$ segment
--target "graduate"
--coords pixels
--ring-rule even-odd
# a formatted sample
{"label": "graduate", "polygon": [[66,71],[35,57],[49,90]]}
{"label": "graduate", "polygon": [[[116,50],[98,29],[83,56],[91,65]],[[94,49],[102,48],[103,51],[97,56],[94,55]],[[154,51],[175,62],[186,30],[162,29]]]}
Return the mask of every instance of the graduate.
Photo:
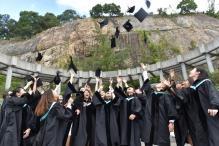
{"label": "graduate", "polygon": [[[26,114],[24,114],[25,110],[24,107],[32,97],[32,90],[30,89],[28,93],[26,93],[24,88],[20,87],[18,87],[14,89],[7,100],[4,111],[7,125],[5,132],[0,145],[3,146],[25,146],[26,144],[24,139],[28,137],[30,134],[33,125],[30,121],[31,124],[29,124],[31,117],[30,113],[26,112]],[[33,82],[31,81],[29,82],[28,82],[26,87],[29,87]]]}
{"label": "graduate", "polygon": [[95,146],[120,146],[120,142],[119,131],[117,120],[117,110],[115,110],[119,107],[121,99],[117,96],[114,93],[114,91],[112,85],[113,81],[110,77],[110,87],[109,85],[110,90],[107,92],[106,93],[104,98],[101,97],[100,93],[102,90],[103,86],[100,86],[99,91],[97,88],[99,80],[100,79],[96,77],[96,85],[95,89],[96,91],[93,96],[92,99],[93,103],[95,107],[96,111],[95,139]]}
{"label": "graduate", "polygon": [[140,129],[139,120],[141,117],[141,113],[142,107],[141,103],[137,97],[136,97],[134,88],[128,86],[126,80],[124,80],[126,85],[126,93],[125,93],[122,91],[120,86],[119,86],[122,80],[120,77],[117,77],[117,86],[115,87],[115,91],[118,92],[118,96],[121,98],[120,111],[119,118],[120,116],[120,138],[120,142],[122,146],[141,146],[140,137]]}
{"label": "graduate", "polygon": [[[190,72],[189,77],[193,78],[194,83],[192,86],[183,92],[180,92],[176,90],[175,91],[177,95],[183,97],[188,106],[190,104],[190,108],[194,108],[189,112],[193,112],[189,114],[190,118],[194,124],[192,128],[194,129],[190,131],[194,146],[203,146],[205,145],[214,146],[218,145],[219,141],[219,136],[218,138],[217,134],[219,131],[219,117],[217,113],[218,112],[219,102],[219,97],[218,92],[215,87],[212,81],[208,79],[208,75],[206,71],[204,69],[200,68],[195,68],[191,71]],[[166,84],[168,85],[167,81]]]}
{"label": "graduate", "polygon": [[74,102],[74,107],[73,105],[72,111],[77,114],[73,121],[73,125],[71,131],[71,146],[85,146],[89,145],[90,146],[94,146],[95,125],[95,108],[92,102],[92,93],[89,86],[87,84],[83,87],[80,87],[76,95],[76,98]]}
{"label": "graduate", "polygon": [[144,83],[140,90],[144,91],[146,94],[147,99],[146,102],[147,102],[144,111],[143,122],[145,126],[142,127],[142,135],[141,139],[144,143],[145,141],[145,146],[152,146],[152,144],[162,146],[170,146],[170,140],[169,136],[170,134],[169,132],[173,130],[173,124],[171,120],[173,120],[177,118],[177,112],[171,97],[168,93],[164,92],[168,87],[164,83],[160,83],[155,85],[155,89],[151,88],[150,82],[147,75],[147,66],[142,63],[141,64],[143,71]]}
{"label": "graduate", "polygon": [[35,140],[34,141],[33,146],[49,146],[47,145],[56,146],[61,146],[63,142],[63,133],[59,131],[62,131],[66,121],[70,121],[69,122],[73,119],[73,115],[71,109],[71,105],[73,101],[70,97],[67,104],[67,108],[63,106],[56,102],[58,98],[58,94],[53,90],[51,89],[47,89],[49,90],[45,91],[40,100],[35,110],[36,117],[37,116],[42,118],[40,118],[41,125],[40,130],[36,136]]}
{"label": "graduate", "polygon": [[7,124],[5,116],[5,109],[7,101],[7,99],[11,96],[9,95],[13,92],[9,91],[7,93],[6,91],[3,95],[3,100],[1,106],[0,121],[0,144],[1,142],[1,141],[4,135],[6,130]]}
{"label": "graduate", "polygon": [[[188,130],[192,128],[189,128],[188,122],[188,118],[185,105],[182,101],[182,99],[178,98],[176,95],[172,94],[173,99],[175,107],[176,107],[177,111],[178,115],[179,113],[180,118],[175,120],[174,123],[174,132],[177,145],[178,146],[183,146],[187,141],[191,144],[189,145],[193,145],[190,134],[189,134]],[[176,85],[175,80],[175,74],[174,70],[171,69],[169,72],[170,76],[170,82],[172,87],[177,89],[178,90],[183,90],[190,87],[193,83],[193,79],[191,78],[189,78],[182,83],[181,84],[177,83]],[[169,89],[170,93],[172,93]],[[192,124],[191,122],[190,125]]]}

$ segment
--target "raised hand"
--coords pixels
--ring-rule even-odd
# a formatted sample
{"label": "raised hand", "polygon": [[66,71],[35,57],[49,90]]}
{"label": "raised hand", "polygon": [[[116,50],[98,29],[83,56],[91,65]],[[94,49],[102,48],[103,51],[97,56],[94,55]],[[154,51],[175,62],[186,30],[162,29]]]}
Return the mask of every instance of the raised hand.
{"label": "raised hand", "polygon": [[96,77],[96,82],[99,82],[100,78]]}
{"label": "raised hand", "polygon": [[175,76],[175,73],[173,69],[172,68],[169,72],[169,73],[171,80],[174,80]]}
{"label": "raised hand", "polygon": [[147,64],[145,65],[142,63],[140,63],[141,66],[144,71],[148,70],[147,69]]}
{"label": "raised hand", "polygon": [[113,81],[112,77],[111,76],[109,82],[112,86]]}
{"label": "raised hand", "polygon": [[125,83],[127,83],[127,80],[124,78],[121,80]]}

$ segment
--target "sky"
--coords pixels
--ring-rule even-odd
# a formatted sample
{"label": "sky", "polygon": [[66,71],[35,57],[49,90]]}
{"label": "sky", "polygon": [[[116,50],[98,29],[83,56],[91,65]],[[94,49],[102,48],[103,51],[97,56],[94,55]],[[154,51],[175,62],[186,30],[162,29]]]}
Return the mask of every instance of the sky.
{"label": "sky", "polygon": [[[177,4],[179,4],[181,0],[150,0],[151,4],[150,10],[146,7],[145,0],[0,0],[0,14],[9,14],[11,18],[12,18],[18,21],[20,12],[25,10],[27,11],[31,11],[38,12],[40,16],[41,15],[45,15],[45,13],[49,12],[55,14],[56,16],[61,14],[67,9],[72,9],[76,11],[80,16],[85,15],[90,18],[89,10],[91,10],[93,6],[97,5],[96,4],[115,3],[116,5],[120,5],[121,9],[121,10],[124,14],[129,6],[130,7],[135,5],[135,12],[137,12],[141,7],[147,11],[148,12],[152,12],[157,15],[157,9],[160,8],[168,8],[170,4],[171,8],[168,9],[168,13],[180,12],[178,11],[180,10],[176,10]],[[197,11],[202,12],[207,10],[208,6],[208,0],[194,0],[198,6]],[[219,0],[215,0],[215,6],[217,11],[219,11]]]}

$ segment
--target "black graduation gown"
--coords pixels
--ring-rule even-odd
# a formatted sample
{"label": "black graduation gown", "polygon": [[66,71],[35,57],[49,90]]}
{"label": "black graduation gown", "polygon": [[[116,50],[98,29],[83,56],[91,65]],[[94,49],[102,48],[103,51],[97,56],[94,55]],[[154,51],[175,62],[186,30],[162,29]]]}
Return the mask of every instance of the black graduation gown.
{"label": "black graduation gown", "polygon": [[118,125],[117,120],[117,112],[116,108],[118,108],[120,104],[121,99],[117,96],[112,100],[108,100],[104,101],[101,97],[99,93],[100,92],[95,92],[95,93],[92,98],[92,100],[96,110],[95,137],[95,146],[120,146],[120,141]]}
{"label": "black graduation gown", "polygon": [[[65,89],[65,93],[63,95],[63,100],[62,104],[65,105],[68,101],[70,99],[71,95],[72,94],[76,92],[75,88],[69,81]],[[69,131],[71,127],[72,121],[68,122],[66,122],[64,127],[63,125],[63,130],[59,132],[62,132],[64,137],[63,140],[63,146],[66,144],[67,139],[69,132]],[[73,120],[75,116],[75,112],[73,115]]]}
{"label": "black graduation gown", "polygon": [[[141,103],[138,98],[134,97],[134,98],[126,96],[123,91],[116,87],[115,90],[117,93],[118,91],[118,95],[121,99],[120,110],[120,139],[121,145],[128,146],[141,146],[140,137],[140,129],[139,120],[141,117],[141,113],[142,107]],[[130,120],[129,117],[132,114],[136,115],[136,117],[134,120]]]}
{"label": "black graduation gown", "polygon": [[[187,116],[185,106],[183,102],[183,99],[181,99],[171,92],[170,88],[169,90],[169,93],[172,95],[174,104],[177,110],[178,116],[179,114],[179,119],[176,119],[174,122],[174,129],[175,139],[182,142],[182,146],[183,145],[187,142],[187,135],[189,130],[188,127]],[[176,86],[175,82],[172,86],[174,89]]]}
{"label": "black graduation gown", "polygon": [[[196,93],[194,97],[198,104],[198,114],[201,120],[201,123],[203,127],[207,137],[209,144],[209,146],[218,146],[219,144],[219,135],[218,137],[219,131],[219,113],[217,113],[217,115],[213,117],[208,113],[208,109],[215,109],[219,110],[219,94],[211,80],[206,80],[200,86],[199,85],[195,91],[195,93]],[[194,85],[196,85],[202,81],[198,80],[196,81],[195,81]]]}
{"label": "black graduation gown", "polygon": [[146,79],[141,89],[142,90],[144,90],[147,95],[147,102],[144,111],[143,122],[145,126],[141,128],[143,129],[142,134],[141,140],[146,143],[153,144],[161,146],[170,146],[169,131],[168,124],[169,126],[169,120],[173,120],[179,117],[178,116],[178,115],[172,99],[171,95],[167,94],[167,93],[155,91],[155,90],[151,88],[149,79]]}
{"label": "black graduation gown", "polygon": [[29,93],[24,93],[21,98],[15,97],[9,97],[7,100],[5,111],[6,113],[6,117],[7,127],[5,133],[1,142],[1,146],[19,146],[22,144],[23,140],[23,136],[22,121],[23,105],[29,101],[27,100],[31,98],[31,94],[30,96]]}
{"label": "black graduation gown", "polygon": [[[77,93],[75,101],[74,102],[73,111],[74,113],[76,109],[78,109],[80,110],[80,114],[75,116],[74,121],[73,119],[73,124],[71,132],[71,146],[87,146],[89,142],[89,146],[95,146],[94,144],[95,126],[95,108],[92,102],[91,103],[91,99],[88,99],[88,101],[83,101],[84,95],[84,93],[80,91],[80,92]],[[86,102],[87,106],[83,107],[84,102],[85,104]]]}
{"label": "black graduation gown", "polygon": [[23,146],[31,146],[35,137],[35,134],[37,133],[34,132],[36,128],[35,125],[36,125],[35,122],[34,115],[32,110],[30,106],[26,104],[23,106],[22,119],[22,128],[23,132],[21,133],[24,133],[29,127],[31,130],[31,131],[28,137],[26,138],[22,138],[23,140],[21,144]]}
{"label": "black graduation gown", "polygon": [[66,108],[57,103],[56,102],[45,119],[41,121],[41,125],[40,130],[37,135],[33,144],[33,146],[62,146],[63,140],[63,133],[59,131],[62,131],[66,121],[70,121],[73,119],[73,115],[71,109]]}
{"label": "black graduation gown", "polygon": [[5,111],[7,100],[7,98],[3,100],[1,108],[0,119],[0,144],[1,142],[3,137],[5,133],[7,126],[7,124],[5,116]]}
{"label": "black graduation gown", "polygon": [[204,129],[201,123],[201,118],[198,113],[199,113],[198,103],[197,102],[194,97],[195,95],[195,90],[191,89],[192,88],[187,88],[183,90],[178,90],[174,88],[172,89],[174,89],[176,93],[178,98],[183,99],[185,109],[186,113],[186,118],[188,125],[189,132],[191,136],[193,143],[194,146],[205,146],[209,145],[207,138],[207,133],[205,133]]}

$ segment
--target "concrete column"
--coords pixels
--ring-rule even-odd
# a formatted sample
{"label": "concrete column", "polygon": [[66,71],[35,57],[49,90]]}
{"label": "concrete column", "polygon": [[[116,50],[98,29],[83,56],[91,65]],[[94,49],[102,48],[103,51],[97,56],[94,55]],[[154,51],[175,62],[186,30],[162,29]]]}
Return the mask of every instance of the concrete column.
{"label": "concrete column", "polygon": [[120,86],[123,90],[123,82],[121,80],[120,85]]}
{"label": "concrete column", "polygon": [[205,54],[206,59],[208,68],[211,73],[214,72],[214,68],[212,63],[211,60],[210,54]]}
{"label": "concrete column", "polygon": [[182,72],[184,80],[187,80],[188,78],[187,72],[186,69],[185,63],[181,63]]}
{"label": "concrete column", "polygon": [[79,81],[78,84],[80,88],[82,85],[82,80],[83,79],[79,78]]}
{"label": "concrete column", "polygon": [[142,75],[140,74],[138,75],[140,87],[141,88],[143,84]]}
{"label": "concrete column", "polygon": [[21,79],[21,87],[24,87],[26,85],[25,80],[26,79]]}
{"label": "concrete column", "polygon": [[161,70],[159,70],[160,78],[161,80],[163,77],[163,71]]}
{"label": "concrete column", "polygon": [[12,72],[12,67],[10,66],[8,66],[7,71],[6,81],[5,85],[5,89],[9,89],[11,86]]}

